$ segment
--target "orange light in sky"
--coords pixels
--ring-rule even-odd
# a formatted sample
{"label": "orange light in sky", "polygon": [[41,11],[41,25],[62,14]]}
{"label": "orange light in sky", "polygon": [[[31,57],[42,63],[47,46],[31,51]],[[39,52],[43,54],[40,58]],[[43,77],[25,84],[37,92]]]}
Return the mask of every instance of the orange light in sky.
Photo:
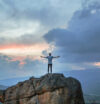
{"label": "orange light in sky", "polygon": [[42,51],[48,49],[49,47],[50,46],[46,43],[39,44],[41,43],[38,44],[28,45],[15,44],[9,45],[2,45],[4,46],[0,45],[0,53],[8,55],[17,56],[21,56],[34,55],[32,56],[37,55],[41,55]]}
{"label": "orange light in sky", "polygon": [[95,66],[100,67],[100,62],[96,62],[92,64]]}
{"label": "orange light in sky", "polygon": [[43,50],[47,50],[49,47],[50,46],[46,43],[41,43],[43,44],[37,43],[39,44],[27,45],[18,44],[4,45],[0,45],[0,53],[5,55],[9,55],[7,56],[11,57],[11,59],[7,59],[7,61],[11,62],[18,61],[20,62],[19,65],[22,66],[25,64],[26,64],[24,60],[27,58],[31,59],[32,60],[40,60],[40,55],[41,55]]}

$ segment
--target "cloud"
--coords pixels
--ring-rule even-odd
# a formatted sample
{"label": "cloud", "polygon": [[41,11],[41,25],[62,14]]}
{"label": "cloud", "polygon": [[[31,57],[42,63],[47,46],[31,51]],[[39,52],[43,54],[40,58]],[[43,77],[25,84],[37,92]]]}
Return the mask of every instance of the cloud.
{"label": "cloud", "polygon": [[42,37],[36,37],[32,34],[24,34],[26,35],[22,35],[18,37],[12,37],[14,38],[8,37],[10,38],[6,37],[0,37],[0,53],[7,55],[16,56],[23,56],[27,57],[28,56],[33,56],[31,57],[35,56],[37,57],[41,55],[43,50],[50,48],[49,47],[49,46]]}
{"label": "cloud", "polygon": [[35,34],[25,34],[20,36],[14,37],[0,37],[0,43],[1,45],[10,44],[25,44],[23,45],[27,44],[25,45],[30,45],[38,43],[44,43],[45,42],[43,38],[41,36],[37,37],[33,35]]}
{"label": "cloud", "polygon": [[[27,0],[29,1],[25,0],[24,2],[19,0],[3,0],[2,3],[2,5],[5,5],[5,9],[3,9],[7,12],[11,11],[10,12],[8,16],[18,20],[19,19],[23,19],[34,20],[36,20],[34,21],[39,20],[41,23],[50,25],[55,24],[55,25],[60,23],[61,26],[62,22],[61,24],[62,17],[64,19],[66,18],[67,20],[68,16],[68,15],[65,14],[65,10],[66,10],[66,14],[70,6],[71,8],[72,6],[72,10],[69,10],[73,12],[76,8],[74,5],[75,4],[78,6],[78,4],[73,0],[73,3],[70,2],[65,0],[61,1],[62,0],[50,0],[46,1],[46,0],[41,1],[37,0],[38,1]],[[69,3],[69,5],[66,4]],[[70,14],[70,12],[67,13]],[[51,21],[52,19],[52,23]],[[73,7],[74,6],[74,9]],[[57,22],[58,21],[60,22]]]}
{"label": "cloud", "polygon": [[55,42],[56,49],[56,53],[58,53],[62,55],[62,58],[63,62],[76,63],[94,62],[99,62],[100,60],[100,47],[99,49],[100,41],[100,28],[99,30],[100,24],[100,2],[93,2],[89,4],[88,5],[88,6],[84,8],[84,6],[82,9],[75,12],[71,20],[70,21],[67,29],[54,29],[48,32],[44,37],[47,41],[48,43]]}
{"label": "cloud", "polygon": [[[44,65],[44,63],[40,62],[42,61],[36,60],[32,60],[32,59],[28,57],[23,59],[24,60],[19,59],[21,60],[17,59],[19,60],[13,60],[12,62],[13,57],[11,57],[4,55],[0,54],[0,72],[1,70],[0,76],[0,80],[3,79],[14,78],[19,77],[34,76],[39,76],[46,73],[46,72],[47,71],[42,69],[46,69]],[[23,64],[22,66],[20,62],[25,62],[24,66]]]}
{"label": "cloud", "polygon": [[[13,36],[11,35],[18,36],[24,34],[30,33],[34,33],[38,35],[42,35],[49,30],[56,27],[65,27],[70,19],[70,18],[75,10],[81,7],[81,1],[79,0],[77,2],[73,0],[72,1],[74,2],[72,2],[69,0],[62,0],[64,1],[58,0],[41,0],[43,1],[37,0],[35,1],[31,0],[26,0],[22,1],[18,0],[1,0],[0,3],[0,32],[2,36]],[[70,5],[67,5],[68,4]]]}

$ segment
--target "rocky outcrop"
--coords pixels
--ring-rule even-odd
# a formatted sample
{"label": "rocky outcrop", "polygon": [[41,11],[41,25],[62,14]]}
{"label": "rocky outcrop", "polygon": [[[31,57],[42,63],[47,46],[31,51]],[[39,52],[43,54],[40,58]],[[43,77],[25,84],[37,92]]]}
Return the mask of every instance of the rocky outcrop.
{"label": "rocky outcrop", "polygon": [[4,90],[0,90],[0,102],[3,103],[4,101],[4,93],[5,91]]}
{"label": "rocky outcrop", "polygon": [[84,104],[83,94],[82,91],[81,86],[79,81],[75,79],[70,77],[68,78],[64,77],[63,74],[47,74],[47,75],[40,77],[42,78],[37,78],[31,77],[30,79],[23,82],[20,82],[16,85],[9,88],[5,90],[4,98],[4,104]]}

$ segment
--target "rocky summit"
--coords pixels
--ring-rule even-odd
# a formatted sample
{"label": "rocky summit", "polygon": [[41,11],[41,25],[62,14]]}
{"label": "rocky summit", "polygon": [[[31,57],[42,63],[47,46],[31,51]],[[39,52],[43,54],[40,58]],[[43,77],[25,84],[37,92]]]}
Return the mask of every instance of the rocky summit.
{"label": "rocky summit", "polygon": [[66,78],[63,74],[47,74],[39,78],[37,78],[31,77],[30,79],[23,82],[19,82],[17,85],[7,88],[4,92],[3,96],[4,100],[4,104],[85,104],[84,102],[83,95],[80,82],[77,80],[71,77]]}

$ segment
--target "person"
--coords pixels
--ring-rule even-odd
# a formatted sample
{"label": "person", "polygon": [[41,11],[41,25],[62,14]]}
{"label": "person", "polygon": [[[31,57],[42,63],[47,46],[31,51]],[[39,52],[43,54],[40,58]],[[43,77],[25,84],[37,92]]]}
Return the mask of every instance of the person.
{"label": "person", "polygon": [[48,60],[48,73],[51,72],[52,74],[52,62],[53,58],[59,58],[61,56],[55,56],[55,57],[51,55],[53,54],[49,53],[49,56],[43,57],[45,56],[41,56],[41,58],[47,58]]}

